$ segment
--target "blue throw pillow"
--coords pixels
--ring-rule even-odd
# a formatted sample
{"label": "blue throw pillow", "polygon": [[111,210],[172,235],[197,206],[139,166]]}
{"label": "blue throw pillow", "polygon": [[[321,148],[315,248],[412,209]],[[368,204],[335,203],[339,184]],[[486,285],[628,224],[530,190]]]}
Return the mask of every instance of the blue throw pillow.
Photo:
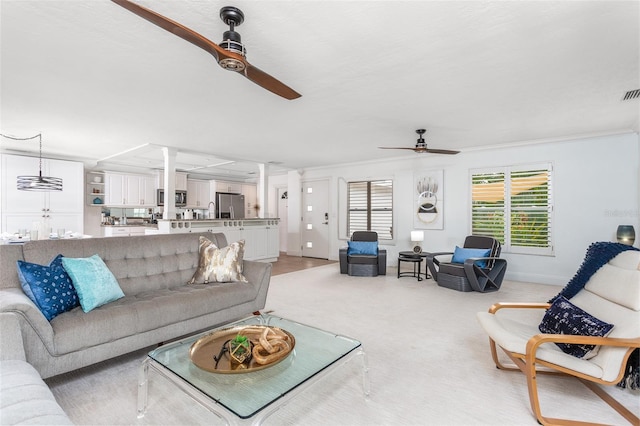
{"label": "blue throw pillow", "polygon": [[52,260],[48,266],[40,265],[19,260],[17,262],[18,275],[24,292],[34,303],[48,320],[50,321],[58,315],[79,306],[79,299],[71,279],[63,267],[61,260],[63,255],[58,255]]}
{"label": "blue throw pillow", "polygon": [[[464,264],[465,260],[469,258],[476,258],[489,257],[491,249],[464,248],[456,246],[451,263],[460,263]],[[480,261],[475,264],[482,268],[486,268],[486,261]]]}
{"label": "blue throw pillow", "polygon": [[[552,304],[545,314],[538,328],[542,333],[591,336],[595,336],[602,337],[608,335],[614,326],[598,319],[594,317],[572,303],[564,297],[560,295]],[[578,358],[589,359],[596,355],[600,346],[590,345],[555,343],[562,351]]]}
{"label": "blue throw pillow", "polygon": [[63,258],[62,261],[65,269],[71,278],[80,300],[80,304],[84,312],[89,312],[95,308],[124,297],[124,295],[116,279],[101,258],[97,254],[87,258]]}
{"label": "blue throw pillow", "polygon": [[348,249],[347,254],[350,255],[358,254],[367,255],[378,255],[378,242],[376,241],[371,242],[363,241],[348,241]]}

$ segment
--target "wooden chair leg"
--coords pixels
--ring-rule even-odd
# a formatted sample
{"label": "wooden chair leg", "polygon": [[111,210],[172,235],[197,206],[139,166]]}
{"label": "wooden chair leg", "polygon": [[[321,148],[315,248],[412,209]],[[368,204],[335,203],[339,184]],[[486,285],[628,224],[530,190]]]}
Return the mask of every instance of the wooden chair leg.
{"label": "wooden chair leg", "polygon": [[499,357],[498,359],[497,347],[496,343],[490,338],[489,340],[490,342],[490,346],[492,358],[495,364],[498,369],[510,371],[515,371],[513,370],[519,371],[519,368],[507,366],[500,362]]}
{"label": "wooden chair leg", "polygon": [[538,393],[537,376],[538,373],[545,374],[558,375],[566,377],[573,377],[579,380],[606,403],[633,425],[640,425],[640,418],[638,417],[609,394],[598,384],[582,378],[571,376],[561,372],[557,371],[543,369],[538,371],[535,363],[527,363],[522,359],[515,356],[507,350],[503,350],[513,362],[517,368],[507,366],[500,362],[498,358],[496,342],[489,338],[492,357],[498,369],[511,371],[518,370],[525,374],[527,382],[530,403],[532,411],[538,422],[543,425],[600,425],[599,423],[595,423],[566,419],[550,418],[542,415]]}

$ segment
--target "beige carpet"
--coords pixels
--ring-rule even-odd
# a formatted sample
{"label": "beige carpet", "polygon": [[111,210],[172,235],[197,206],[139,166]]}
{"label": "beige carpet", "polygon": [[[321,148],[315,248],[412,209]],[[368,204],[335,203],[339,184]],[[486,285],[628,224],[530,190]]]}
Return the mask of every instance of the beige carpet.
{"label": "beige carpet", "polygon": [[[266,309],[274,314],[359,339],[368,354],[372,392],[369,399],[362,397],[361,366],[357,359],[312,387],[266,420],[269,425],[538,425],[530,411],[525,380],[521,374],[497,370],[492,363],[486,337],[475,320],[475,313],[498,301],[545,301],[559,291],[559,287],[505,281],[500,292],[487,294],[459,292],[439,287],[431,280],[419,282],[411,278],[396,279],[394,267],[389,269],[389,275],[373,278],[340,276],[337,264],[272,277]],[[220,420],[152,372],[150,378],[148,414],[142,419],[136,419],[137,372],[146,351],[139,352],[76,372],[48,380],[56,397],[76,424],[224,424]],[[628,424],[580,383],[571,379],[540,376],[542,413],[552,417],[569,417],[611,424]],[[611,387],[607,389],[640,415],[640,393]]]}

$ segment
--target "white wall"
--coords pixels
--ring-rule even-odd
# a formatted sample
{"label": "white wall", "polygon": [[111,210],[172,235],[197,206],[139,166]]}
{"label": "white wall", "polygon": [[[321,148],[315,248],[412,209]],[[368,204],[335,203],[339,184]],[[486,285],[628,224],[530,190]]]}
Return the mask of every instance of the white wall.
{"label": "white wall", "polygon": [[[416,154],[402,159],[310,169],[289,174],[289,213],[299,215],[300,202],[299,179],[329,178],[332,206],[330,221],[330,259],[337,259],[338,249],[346,244],[338,231],[345,218],[344,186],[347,181],[356,180],[390,178],[394,179],[394,225],[396,240],[387,245],[389,265],[396,266],[397,252],[411,248],[410,232],[413,228],[413,173],[444,169],[444,187],[445,213],[443,230],[425,230],[424,251],[452,251],[455,245],[462,245],[465,236],[470,234],[470,191],[469,178],[471,169],[496,166],[551,162],[554,168],[553,181],[555,210],[554,215],[554,256],[537,256],[504,253],[508,261],[507,279],[563,285],[573,276],[579,266],[590,243],[597,241],[615,241],[615,232],[618,224],[632,224],[640,236],[639,161],[640,155],[638,134],[625,134],[541,144],[531,144],[514,147],[471,151],[452,156]],[[300,237],[295,221],[289,221],[289,247],[297,247]]]}

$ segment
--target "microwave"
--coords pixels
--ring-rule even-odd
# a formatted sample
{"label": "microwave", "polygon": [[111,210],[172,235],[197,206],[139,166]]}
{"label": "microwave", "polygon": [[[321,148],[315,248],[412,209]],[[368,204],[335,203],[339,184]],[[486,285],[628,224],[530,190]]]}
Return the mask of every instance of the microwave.
{"label": "microwave", "polygon": [[[183,190],[175,190],[175,207],[185,207],[187,204],[187,191]],[[157,206],[164,206],[164,202],[165,198],[164,197],[165,193],[164,189],[158,189],[157,198]]]}

